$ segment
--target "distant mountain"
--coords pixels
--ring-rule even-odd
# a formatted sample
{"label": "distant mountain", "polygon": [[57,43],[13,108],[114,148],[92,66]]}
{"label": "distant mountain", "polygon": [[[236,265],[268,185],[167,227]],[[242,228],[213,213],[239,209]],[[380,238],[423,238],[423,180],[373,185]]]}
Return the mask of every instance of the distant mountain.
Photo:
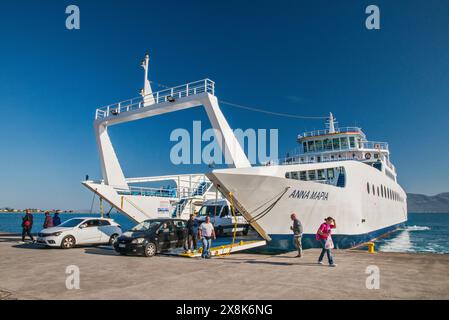
{"label": "distant mountain", "polygon": [[429,196],[421,194],[417,194],[409,193],[407,194],[408,198],[407,201],[408,208],[408,212],[417,213],[449,213],[449,192],[443,193],[433,196]]}

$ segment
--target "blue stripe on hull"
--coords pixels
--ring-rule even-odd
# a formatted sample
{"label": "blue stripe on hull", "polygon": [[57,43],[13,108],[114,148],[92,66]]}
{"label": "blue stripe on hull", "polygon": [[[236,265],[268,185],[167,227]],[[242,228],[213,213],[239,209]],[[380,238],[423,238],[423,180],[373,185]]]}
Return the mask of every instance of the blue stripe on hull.
{"label": "blue stripe on hull", "polygon": [[[348,249],[369,241],[391,232],[404,225],[404,223],[400,223],[395,225],[364,234],[356,235],[334,235],[332,236],[334,243],[336,249]],[[294,245],[293,235],[283,234],[274,234],[269,236],[273,239],[263,248],[261,248],[262,251],[275,252],[279,252],[292,251],[296,249]],[[315,234],[305,234],[302,239],[303,249],[316,248],[321,248],[320,243],[316,239]]]}

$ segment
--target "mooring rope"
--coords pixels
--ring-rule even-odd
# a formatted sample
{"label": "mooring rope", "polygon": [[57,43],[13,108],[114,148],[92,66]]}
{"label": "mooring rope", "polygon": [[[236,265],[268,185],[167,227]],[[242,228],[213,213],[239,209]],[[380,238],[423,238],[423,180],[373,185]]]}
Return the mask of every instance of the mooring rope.
{"label": "mooring rope", "polygon": [[[277,116],[298,119],[317,120],[328,119],[328,117],[326,116],[309,116],[299,115],[284,113],[270,111],[265,109],[261,108],[252,107],[225,101],[223,100],[218,100],[219,103],[233,107],[242,109],[250,111],[262,113]],[[173,88],[155,81],[150,81],[150,83],[155,84],[165,89],[170,89]]]}
{"label": "mooring rope", "polygon": [[250,220],[248,222],[250,223],[255,222],[259,220],[268,214],[280,200],[283,197],[290,187],[286,187],[285,189],[275,201],[265,209],[261,212],[256,215]]}

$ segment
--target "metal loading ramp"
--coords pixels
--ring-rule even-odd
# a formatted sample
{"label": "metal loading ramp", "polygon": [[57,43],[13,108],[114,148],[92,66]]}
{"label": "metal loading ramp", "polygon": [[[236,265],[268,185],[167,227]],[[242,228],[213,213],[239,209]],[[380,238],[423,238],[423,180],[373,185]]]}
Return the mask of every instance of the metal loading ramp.
{"label": "metal loading ramp", "polygon": [[242,215],[248,222],[253,229],[257,232],[259,236],[269,242],[271,238],[265,231],[257,222],[251,214],[240,204],[238,200],[233,197],[231,192],[221,183],[213,173],[209,173],[205,175],[224,196],[233,203],[233,204],[239,211]]}
{"label": "metal loading ramp", "polygon": [[[250,239],[246,240],[242,239],[239,239],[234,242],[228,237],[226,238],[218,238],[212,241],[212,246],[210,251],[212,256],[224,256],[241,251],[255,248],[264,246],[267,244],[266,240],[254,239]],[[170,251],[164,254],[183,257],[192,258],[201,257],[202,251],[202,247],[190,253],[184,252],[183,249]]]}

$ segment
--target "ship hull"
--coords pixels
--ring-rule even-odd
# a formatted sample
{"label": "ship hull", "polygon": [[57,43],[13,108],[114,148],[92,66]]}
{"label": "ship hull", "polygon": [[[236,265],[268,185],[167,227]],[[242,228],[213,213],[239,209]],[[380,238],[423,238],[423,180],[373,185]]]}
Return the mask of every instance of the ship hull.
{"label": "ship hull", "polygon": [[[335,218],[337,226],[333,233],[333,239],[337,248],[350,248],[388,233],[403,225],[407,219],[406,194],[399,184],[377,169],[357,161],[341,161],[322,163],[215,170],[207,176],[223,191],[228,198],[230,192],[237,206],[251,216],[269,239],[269,249],[276,250],[290,250],[294,249],[292,236],[290,214],[295,213],[303,225],[304,229],[303,243],[305,248],[318,247],[320,243],[315,240],[316,231],[326,217],[331,216]],[[345,186],[341,187],[312,181],[304,181],[285,178],[287,172],[331,168],[344,167],[346,174]],[[400,195],[401,201],[393,199],[382,193],[377,194],[377,187],[390,189]],[[374,195],[372,191],[373,186],[376,190]]]}

